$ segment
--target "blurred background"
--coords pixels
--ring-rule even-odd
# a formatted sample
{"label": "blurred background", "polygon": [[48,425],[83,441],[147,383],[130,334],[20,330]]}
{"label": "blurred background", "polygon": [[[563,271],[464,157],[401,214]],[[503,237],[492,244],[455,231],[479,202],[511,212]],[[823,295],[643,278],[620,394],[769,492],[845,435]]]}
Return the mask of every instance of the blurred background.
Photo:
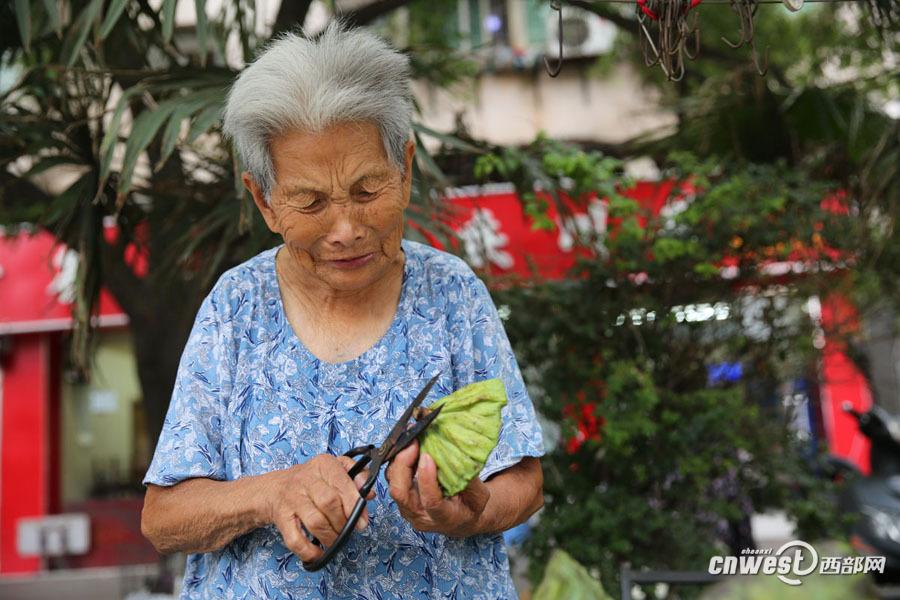
{"label": "blurred background", "polygon": [[[538,586],[556,550],[565,550],[611,598],[802,597],[890,597],[900,566],[900,377],[900,243],[897,224],[900,153],[900,6],[892,0],[835,1],[787,0],[342,0],[7,0],[0,12],[0,598],[162,598],[177,594],[184,557],[160,557],[140,534],[143,478],[164,418],[180,354],[201,301],[223,271],[276,244],[239,182],[239,167],[219,131],[227,85],[271,37],[300,26],[314,34],[336,17],[380,33],[410,57],[415,74],[417,159],[407,236],[459,254],[486,279],[498,306],[545,429],[545,509],[506,536],[521,598],[573,598]],[[842,575],[802,589],[748,577],[723,588],[706,576],[710,557],[779,546],[796,538],[845,556],[886,555],[885,576]]]}

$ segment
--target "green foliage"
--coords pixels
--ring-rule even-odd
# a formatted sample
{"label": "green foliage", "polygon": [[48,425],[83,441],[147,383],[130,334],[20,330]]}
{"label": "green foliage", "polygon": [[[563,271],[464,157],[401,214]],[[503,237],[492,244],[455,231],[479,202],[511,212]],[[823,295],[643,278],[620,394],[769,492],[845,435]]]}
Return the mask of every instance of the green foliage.
{"label": "green foliage", "polygon": [[[229,1],[207,16],[205,0],[193,0],[198,17],[195,29],[175,28],[176,1],[73,0],[63,12],[59,2],[44,0],[18,1],[1,5],[0,64],[5,88],[0,93],[0,225],[13,228],[22,223],[43,227],[80,253],[73,365],[87,374],[90,362],[91,315],[101,286],[109,288],[131,320],[152,435],[161,426],[181,348],[199,304],[219,273],[279,241],[267,229],[240,181],[241,167],[222,137],[220,117],[229,84],[270,36],[257,30],[260,6],[252,0]],[[427,81],[448,84],[473,74],[472,64],[437,38],[450,0],[437,12],[425,2],[410,0],[413,25],[407,47],[414,71]],[[422,143],[422,136],[437,137],[468,152],[480,152],[477,147],[421,127],[416,132],[417,145],[410,218],[426,228],[431,221],[433,189],[445,180]],[[140,245],[148,257],[148,276],[135,278],[126,259],[126,249],[131,242]],[[276,24],[282,31],[295,27],[304,16],[299,4],[283,3]],[[63,190],[42,188],[35,175],[54,181],[61,167],[77,175],[76,183]],[[120,233],[115,244],[102,243],[102,227],[112,220]],[[166,315],[167,339],[156,339],[160,315]],[[239,57],[226,51],[229,44],[239,47]]]}
{"label": "green foliage", "polygon": [[535,193],[541,191],[549,195],[559,213],[565,215],[571,213],[571,207],[562,201],[560,190],[577,204],[584,204],[594,192],[604,195],[620,203],[629,201],[619,196],[619,186],[628,182],[621,176],[621,162],[594,152],[585,152],[573,146],[550,139],[544,134],[539,134],[535,141],[522,148],[496,148],[491,152],[479,156],[475,163],[474,174],[477,180],[500,180],[514,183],[519,192],[525,214],[529,217],[534,228],[540,230],[551,230],[556,226],[548,216],[549,203]]}
{"label": "green foliage", "polygon": [[[674,186],[669,210],[656,218],[621,193],[628,183],[615,176],[619,166],[597,155],[564,163],[556,176],[581,176],[570,189],[588,189],[592,175],[577,175],[584,161],[607,165],[605,188],[620,190],[608,203],[610,231],[602,240],[604,251],[579,264],[571,279],[497,291],[495,300],[510,307],[507,329],[543,414],[559,426],[562,443],[544,459],[546,506],[529,548],[536,576],[555,548],[563,548],[587,567],[599,569],[602,581],[617,586],[619,563],[629,560],[633,567],[703,570],[711,554],[729,551],[722,543],[722,523],[738,524],[748,510],[783,509],[798,520],[802,536],[838,534],[829,485],[814,476],[804,448],[787,426],[790,416],[767,404],[772,398],[757,391],[768,384],[814,373],[811,323],[803,308],[809,295],[824,294],[841,278],[839,255],[819,251],[825,246],[848,254],[855,246],[852,219],[823,210],[821,202],[831,188],[783,165],[710,165],[690,155],[676,155],[667,172],[688,187]],[[746,384],[709,387],[706,365],[725,361],[743,363]],[[791,259],[804,264],[804,275],[777,279],[764,270],[766,263]],[[484,159],[491,169],[510,169],[502,159]],[[729,261],[735,272],[723,278],[723,264]]]}

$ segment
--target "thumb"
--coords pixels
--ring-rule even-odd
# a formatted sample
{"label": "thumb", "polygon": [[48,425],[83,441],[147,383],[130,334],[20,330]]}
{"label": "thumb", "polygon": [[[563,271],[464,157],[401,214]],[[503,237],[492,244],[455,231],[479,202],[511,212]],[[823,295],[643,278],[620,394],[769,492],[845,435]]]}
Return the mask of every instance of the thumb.
{"label": "thumb", "polygon": [[423,508],[430,514],[437,517],[444,517],[443,511],[447,508],[441,488],[437,479],[437,466],[432,457],[426,453],[423,453],[419,460],[417,472],[417,482]]}

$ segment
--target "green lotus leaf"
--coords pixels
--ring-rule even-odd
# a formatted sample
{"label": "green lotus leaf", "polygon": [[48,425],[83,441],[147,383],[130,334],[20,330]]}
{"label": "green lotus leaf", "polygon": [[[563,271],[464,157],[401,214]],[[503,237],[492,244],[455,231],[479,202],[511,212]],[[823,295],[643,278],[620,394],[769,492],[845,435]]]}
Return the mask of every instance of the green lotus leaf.
{"label": "green lotus leaf", "polygon": [[458,494],[481,472],[490,454],[498,443],[502,419],[501,412],[507,401],[506,391],[502,381],[496,378],[470,384],[435,402],[421,412],[420,417],[439,407],[443,407],[440,413],[420,437],[421,451],[431,455],[437,466],[438,481],[445,495],[449,497]]}

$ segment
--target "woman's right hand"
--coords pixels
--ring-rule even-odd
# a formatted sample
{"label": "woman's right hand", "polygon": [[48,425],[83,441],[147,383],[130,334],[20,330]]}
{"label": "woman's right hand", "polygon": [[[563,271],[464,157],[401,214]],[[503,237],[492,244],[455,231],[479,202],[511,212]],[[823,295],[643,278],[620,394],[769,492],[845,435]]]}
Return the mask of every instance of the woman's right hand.
{"label": "woman's right hand", "polygon": [[[273,523],[281,532],[285,546],[305,561],[312,561],[322,556],[322,550],[308,539],[301,528],[301,524],[313,535],[327,547],[332,545],[349,518],[360,495],[359,491],[368,475],[365,471],[357,475],[354,482],[347,473],[355,463],[350,457],[323,455],[316,456],[305,463],[264,475],[265,487],[262,491],[267,496],[265,522]],[[356,526],[359,531],[368,526],[368,510],[364,509]],[[372,500],[375,494],[373,489],[366,498]]]}

